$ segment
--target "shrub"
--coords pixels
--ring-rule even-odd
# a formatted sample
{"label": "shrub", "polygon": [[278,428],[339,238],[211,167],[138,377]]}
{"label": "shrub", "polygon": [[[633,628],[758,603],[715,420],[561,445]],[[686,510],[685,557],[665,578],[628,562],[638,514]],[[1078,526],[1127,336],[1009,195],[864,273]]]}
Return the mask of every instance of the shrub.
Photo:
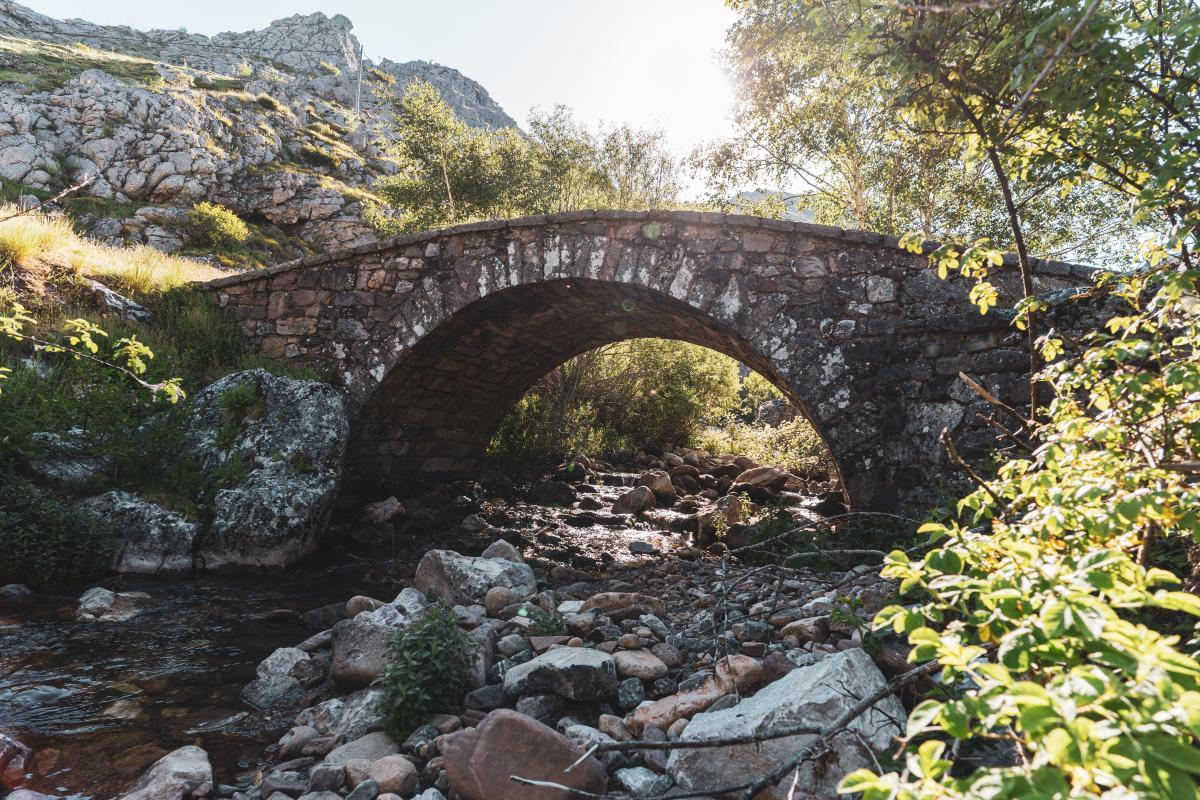
{"label": "shrub", "polygon": [[832,462],[826,446],[808,420],[799,416],[776,427],[749,424],[730,414],[719,425],[706,429],[695,439],[698,445],[711,453],[744,455],[758,462],[775,465],[801,476],[824,477]]}
{"label": "shrub", "polygon": [[568,634],[565,617],[557,611],[547,611],[537,607],[533,607],[526,610],[522,610],[520,615],[528,617],[531,621],[529,628],[529,633],[536,636],[560,636]]}
{"label": "shrub", "polygon": [[15,475],[5,467],[0,467],[0,482],[5,488],[0,494],[0,551],[5,555],[0,560],[0,583],[19,582],[42,587],[62,588],[82,584],[107,572],[115,550],[113,531],[93,516],[48,496],[31,483]]}
{"label": "shrub", "polygon": [[456,708],[469,688],[468,672],[479,644],[459,627],[452,613],[440,603],[435,603],[425,616],[410,626],[399,630],[393,639],[388,652],[388,664],[378,682],[384,691],[380,706],[387,732],[397,741],[402,741],[431,714]]}
{"label": "shrub", "polygon": [[319,62],[319,68],[331,75],[336,76],[341,75],[341,69],[330,63],[323,60]]}
{"label": "shrub", "polygon": [[705,425],[741,408],[738,362],[724,355],[693,344],[663,339],[635,339],[600,348],[572,359],[542,379],[509,413],[493,439],[489,451],[494,461],[520,471],[535,471],[564,457],[582,454],[601,454],[669,443],[689,444]]}
{"label": "shrub", "polygon": [[193,234],[216,247],[233,247],[244,243],[249,239],[250,233],[248,226],[231,210],[223,206],[207,202],[199,202],[188,213],[188,218]]}

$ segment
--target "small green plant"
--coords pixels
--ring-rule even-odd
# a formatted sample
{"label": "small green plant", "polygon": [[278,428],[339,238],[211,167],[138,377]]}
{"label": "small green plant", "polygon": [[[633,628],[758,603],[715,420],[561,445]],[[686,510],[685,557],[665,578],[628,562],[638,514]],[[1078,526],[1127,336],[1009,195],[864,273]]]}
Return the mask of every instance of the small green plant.
{"label": "small green plant", "polygon": [[430,607],[426,615],[413,624],[397,632],[389,647],[387,667],[376,683],[384,689],[380,707],[387,732],[397,741],[402,741],[431,714],[457,708],[469,687],[468,673],[479,644],[460,628],[452,613],[439,602]]}
{"label": "small green plant", "polygon": [[341,69],[335,65],[323,60],[319,62],[319,66],[322,70],[331,75],[336,76],[341,75]]}
{"label": "small green plant", "polygon": [[249,227],[231,210],[223,206],[205,201],[195,204],[188,213],[188,220],[193,234],[199,238],[216,247],[234,247],[245,243],[250,237]]}
{"label": "small green plant", "polygon": [[240,383],[230,387],[221,394],[219,401],[224,412],[229,415],[243,418],[252,414],[255,409],[263,405],[263,401],[259,396],[256,385],[249,383]]}
{"label": "small green plant", "polygon": [[555,611],[547,611],[535,606],[521,611],[521,615],[530,618],[529,634],[540,636],[561,636],[567,634],[566,621],[562,614]]}
{"label": "small green plant", "polygon": [[293,475],[301,475],[314,473],[317,469],[316,465],[309,453],[305,451],[299,451],[292,456],[289,461],[290,468]]}
{"label": "small green plant", "polygon": [[213,470],[211,474],[213,487],[217,490],[231,488],[237,486],[244,482],[251,470],[251,464],[245,455],[238,453],[233,455]]}
{"label": "small green plant", "polygon": [[113,531],[102,521],[46,494],[31,483],[15,475],[4,466],[0,467],[0,531],[0,583],[19,582],[39,587],[61,587],[78,585],[104,574],[110,566],[115,548]]}

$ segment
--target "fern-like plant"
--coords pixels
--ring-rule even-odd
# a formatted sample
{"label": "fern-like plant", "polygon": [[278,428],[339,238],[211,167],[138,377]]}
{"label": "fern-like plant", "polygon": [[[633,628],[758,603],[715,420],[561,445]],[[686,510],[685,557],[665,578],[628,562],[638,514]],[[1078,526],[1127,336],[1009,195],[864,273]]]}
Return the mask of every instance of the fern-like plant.
{"label": "fern-like plant", "polygon": [[452,613],[440,602],[430,607],[426,615],[412,625],[397,632],[389,648],[388,661],[383,674],[376,682],[385,690],[380,705],[386,730],[395,740],[402,741],[417,727],[425,722],[431,714],[457,708],[469,687],[469,668],[480,644],[459,627]]}

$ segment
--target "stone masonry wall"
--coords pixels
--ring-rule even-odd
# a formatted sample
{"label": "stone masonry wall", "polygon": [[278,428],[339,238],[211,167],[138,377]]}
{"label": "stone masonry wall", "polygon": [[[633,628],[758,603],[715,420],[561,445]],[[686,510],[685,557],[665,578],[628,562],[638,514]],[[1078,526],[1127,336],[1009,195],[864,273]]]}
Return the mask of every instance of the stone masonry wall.
{"label": "stone masonry wall", "polygon": [[[1028,360],[1004,313],[980,314],[967,303],[965,286],[937,279],[923,257],[901,251],[889,237],[828,227],[706,212],[581,212],[470,225],[387,241],[212,282],[216,302],[265,353],[291,362],[332,369],[350,401],[356,425],[347,468],[351,491],[367,495],[394,490],[396,483],[422,476],[464,476],[478,470],[488,440],[509,408],[538,378],[572,355],[621,339],[650,336],[685,339],[731,355],[774,381],[814,424],[832,450],[853,505],[862,508],[890,509],[928,489],[930,475],[943,461],[936,435],[946,426],[967,455],[983,456],[995,440],[974,416],[983,407],[956,375],[965,370],[1003,400],[1019,405],[1027,393]],[[1089,283],[1088,269],[1044,261],[1037,265],[1039,292]]]}

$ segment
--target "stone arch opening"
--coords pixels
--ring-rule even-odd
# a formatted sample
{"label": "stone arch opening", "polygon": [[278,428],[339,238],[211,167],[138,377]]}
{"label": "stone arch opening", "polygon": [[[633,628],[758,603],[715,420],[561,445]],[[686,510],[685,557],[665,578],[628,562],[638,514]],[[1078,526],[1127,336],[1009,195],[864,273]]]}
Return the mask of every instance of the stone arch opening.
{"label": "stone arch opening", "polygon": [[687,341],[730,356],[771,381],[814,427],[833,457],[832,477],[842,479],[835,453],[809,406],[821,398],[805,397],[805,388],[787,382],[771,358],[731,328],[689,304],[640,285],[584,278],[540,281],[496,291],[459,309],[400,355],[361,410],[348,459],[347,490],[355,496],[392,494],[418,482],[473,477],[483,465],[488,444],[507,413],[538,380],[568,359],[601,346],[629,339],[657,338]]}

